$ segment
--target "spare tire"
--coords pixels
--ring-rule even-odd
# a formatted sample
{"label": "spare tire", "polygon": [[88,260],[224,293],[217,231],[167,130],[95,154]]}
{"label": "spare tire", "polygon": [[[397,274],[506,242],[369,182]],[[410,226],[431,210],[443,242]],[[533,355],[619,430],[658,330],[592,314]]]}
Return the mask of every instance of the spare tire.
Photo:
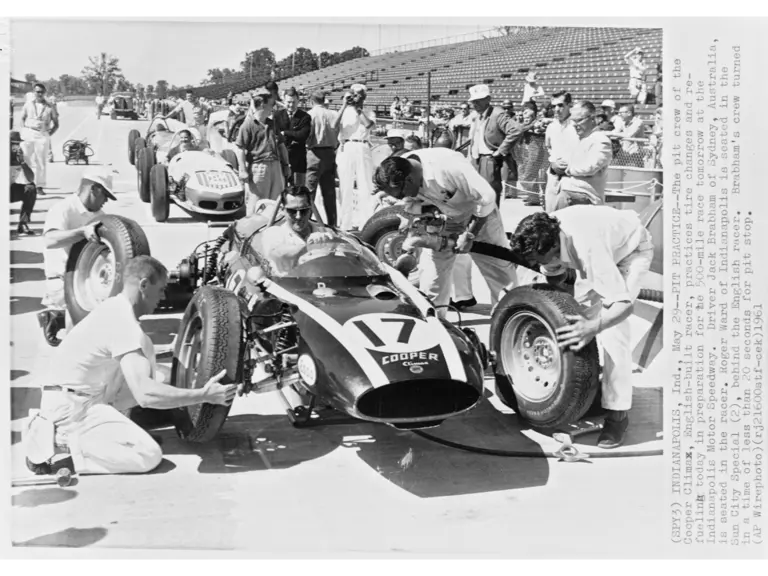
{"label": "spare tire", "polygon": [[122,271],[128,260],[140,255],[150,255],[149,243],[143,230],[136,222],[125,217],[113,215],[102,215],[95,220],[101,224],[98,229],[99,243],[82,240],[72,246],[68,257],[64,281],[66,304],[74,325],[85,318],[100,302],[121,292],[123,287]]}
{"label": "spare tire", "polygon": [[[242,323],[239,299],[230,291],[219,287],[203,286],[196,293],[188,305],[181,321],[176,342],[171,374],[171,384],[177,388],[196,389],[201,388],[214,376],[226,368],[227,375],[221,380],[222,384],[242,381],[242,362],[243,344]],[[206,442],[214,438],[226,420],[231,406],[202,403],[173,410],[175,427],[180,438],[190,442]]]}
{"label": "spare tire", "polygon": [[129,161],[131,165],[135,165],[135,158],[136,160],[135,151],[135,144],[137,139],[140,138],[140,133],[138,130],[132,129],[128,135]]}
{"label": "spare tire", "polygon": [[362,241],[372,246],[379,260],[393,266],[398,257],[402,254],[402,244],[406,236],[404,231],[399,230],[401,223],[400,215],[405,214],[403,207],[399,205],[384,208],[374,213],[372,217],[366,222],[359,236]]}
{"label": "spare tire", "polygon": [[497,394],[504,403],[514,409],[518,416],[536,428],[553,429],[572,423],[582,418],[592,404],[599,389],[599,361],[597,345],[595,339],[578,352],[560,350],[556,337],[556,329],[567,324],[566,314],[580,314],[580,307],[572,296],[547,284],[536,284],[514,288],[503,297],[493,315],[490,331],[490,345],[496,356],[495,373]]}

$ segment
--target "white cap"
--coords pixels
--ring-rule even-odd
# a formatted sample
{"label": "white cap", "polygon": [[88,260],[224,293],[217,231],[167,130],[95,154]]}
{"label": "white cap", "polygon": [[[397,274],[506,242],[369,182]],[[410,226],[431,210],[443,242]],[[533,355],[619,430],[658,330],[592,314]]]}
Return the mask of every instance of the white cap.
{"label": "white cap", "polygon": [[106,191],[107,197],[113,200],[117,200],[113,193],[113,178],[111,172],[107,172],[106,170],[98,168],[90,168],[85,170],[80,180],[87,181],[85,180],[101,185]]}
{"label": "white cap", "polygon": [[610,99],[607,99],[602,102],[601,107],[605,107],[616,108],[616,102]]}
{"label": "white cap", "polygon": [[405,139],[406,135],[406,131],[401,129],[391,129],[387,131],[386,138],[398,138]]}
{"label": "white cap", "polygon": [[350,90],[353,92],[360,92],[367,93],[367,89],[365,85],[360,83],[358,83],[350,85]]}
{"label": "white cap", "polygon": [[490,96],[490,91],[488,85],[484,84],[473,85],[469,90],[470,94],[469,101],[479,100]]}

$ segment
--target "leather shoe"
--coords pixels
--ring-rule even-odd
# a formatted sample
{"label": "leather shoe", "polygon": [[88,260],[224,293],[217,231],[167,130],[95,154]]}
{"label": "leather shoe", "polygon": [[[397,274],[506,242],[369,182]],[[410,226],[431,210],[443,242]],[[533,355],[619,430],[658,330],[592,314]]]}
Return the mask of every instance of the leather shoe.
{"label": "leather shoe", "polygon": [[628,415],[626,411],[620,411],[608,410],[605,419],[603,429],[598,439],[597,446],[604,449],[613,449],[622,445],[625,439],[626,433],[629,423]]}
{"label": "leather shoe", "polygon": [[65,327],[65,316],[63,311],[55,310],[45,310],[38,313],[38,320],[43,331],[47,343],[51,346],[55,347],[59,345],[61,341],[57,337],[58,332]]}
{"label": "leather shoe", "polygon": [[450,300],[450,305],[458,310],[461,310],[473,307],[477,305],[477,300],[473,297],[466,300],[456,301]]}
{"label": "leather shoe", "polygon": [[17,229],[17,233],[20,235],[34,236],[38,234],[30,228],[27,222],[19,222]]}

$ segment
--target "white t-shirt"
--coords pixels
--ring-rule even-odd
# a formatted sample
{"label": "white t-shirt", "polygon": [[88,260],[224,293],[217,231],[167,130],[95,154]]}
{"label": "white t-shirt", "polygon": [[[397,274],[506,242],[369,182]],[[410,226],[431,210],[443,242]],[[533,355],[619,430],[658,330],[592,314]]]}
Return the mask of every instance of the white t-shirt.
{"label": "white t-shirt", "polygon": [[[269,227],[261,233],[261,246],[264,257],[268,258],[276,274],[284,275],[290,272],[296,265],[296,256],[306,244],[306,240],[293,231],[287,223]],[[324,231],[331,232],[331,229],[310,221],[310,234]]]}
{"label": "white t-shirt", "polygon": [[205,114],[209,109],[208,105],[199,102],[195,104],[186,100],[181,100],[175,107],[173,111],[184,110],[185,122],[189,127],[200,127],[204,126]]}
{"label": "white t-shirt", "polygon": [[430,148],[409,152],[402,155],[403,159],[417,155],[423,168],[423,181],[417,197],[434,205],[449,218],[463,221],[474,215],[481,218],[489,215],[495,207],[495,192],[489,183],[481,176],[461,153],[445,148]]}
{"label": "white t-shirt", "polygon": [[119,358],[129,352],[142,350],[152,365],[155,357],[153,345],[150,338],[143,331],[130,302],[123,293],[103,301],[84,319],[71,330],[56,351],[46,378],[40,380],[42,385],[61,385],[91,396],[101,396],[112,386],[118,377],[120,369]]}
{"label": "white t-shirt", "polygon": [[604,305],[620,301],[631,301],[626,283],[617,264],[637,249],[652,248],[652,239],[641,223],[636,212],[629,210],[620,210],[607,206],[576,205],[561,209],[553,214],[560,222],[560,233],[561,251],[559,259],[541,267],[541,272],[546,276],[556,276],[563,273],[568,267],[580,271],[583,277],[592,283],[592,288],[603,297]]}
{"label": "white t-shirt", "polygon": [[[367,141],[369,140],[371,128],[365,128],[357,113],[356,108],[348,107],[342,115],[339,133],[339,140],[343,143],[347,140],[360,140]],[[376,117],[374,111],[364,107],[363,111],[368,119],[375,123]]]}
{"label": "white t-shirt", "polygon": [[[52,230],[59,230],[63,231],[72,230],[86,225],[105,213],[101,210],[94,212],[88,211],[76,193],[71,196],[53,205],[47,213],[43,231],[43,235]],[[64,275],[70,247],[62,248],[44,249],[44,264],[46,277],[50,278]]]}
{"label": "white t-shirt", "polygon": [[569,116],[564,123],[556,119],[548,125],[545,134],[545,145],[549,152],[549,161],[554,162],[560,159],[568,160],[572,151],[579,145],[579,138]]}
{"label": "white t-shirt", "polygon": [[522,105],[529,101],[535,101],[535,97],[541,97],[545,96],[544,90],[541,86],[537,86],[534,88],[531,84],[527,83],[524,85],[523,96],[521,103]]}

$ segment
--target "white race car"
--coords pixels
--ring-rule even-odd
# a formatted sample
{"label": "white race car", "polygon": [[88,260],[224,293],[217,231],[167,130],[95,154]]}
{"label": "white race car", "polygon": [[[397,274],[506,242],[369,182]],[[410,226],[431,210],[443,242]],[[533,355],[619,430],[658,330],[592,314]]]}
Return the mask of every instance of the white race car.
{"label": "white race car", "polygon": [[[133,157],[137,170],[137,181],[140,198],[145,202],[151,203],[153,216],[159,223],[167,220],[171,201],[188,211],[201,214],[221,216],[235,214],[243,208],[245,199],[245,188],[238,175],[238,162],[233,150],[225,149],[215,153],[202,138],[198,130],[178,121],[157,117],[151,122],[144,139],[136,130],[129,133],[129,159]],[[192,150],[181,146],[181,130],[188,130],[192,136]]]}

